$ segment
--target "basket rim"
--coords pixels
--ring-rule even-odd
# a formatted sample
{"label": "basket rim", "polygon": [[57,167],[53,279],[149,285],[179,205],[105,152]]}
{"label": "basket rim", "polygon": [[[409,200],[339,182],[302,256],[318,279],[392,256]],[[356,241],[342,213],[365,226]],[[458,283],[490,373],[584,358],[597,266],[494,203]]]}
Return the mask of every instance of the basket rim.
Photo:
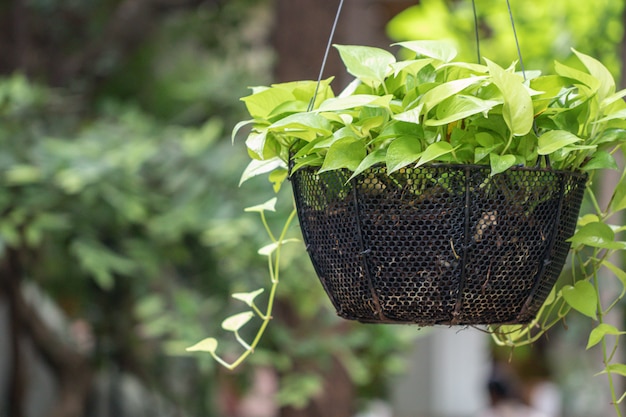
{"label": "basket rim", "polygon": [[[490,172],[490,166],[482,164],[471,164],[439,163],[435,163],[428,163],[415,167],[404,167],[404,169],[415,171],[432,168],[446,168],[452,171],[461,171],[465,170]],[[517,165],[509,168],[501,174],[511,171],[526,172],[541,172],[554,173],[560,175],[570,176],[582,178],[588,176],[588,172],[581,170],[556,170],[550,167],[530,166],[525,166]],[[375,171],[382,172],[386,175],[386,165],[378,163],[369,167],[357,175],[354,180],[369,172]],[[292,171],[292,164],[293,160],[290,160],[289,179],[298,171],[312,172],[316,174],[321,167],[308,165],[300,168],[296,171]],[[353,172],[346,168],[341,168],[333,171],[347,172],[345,171]],[[326,171],[323,173],[331,171]]]}

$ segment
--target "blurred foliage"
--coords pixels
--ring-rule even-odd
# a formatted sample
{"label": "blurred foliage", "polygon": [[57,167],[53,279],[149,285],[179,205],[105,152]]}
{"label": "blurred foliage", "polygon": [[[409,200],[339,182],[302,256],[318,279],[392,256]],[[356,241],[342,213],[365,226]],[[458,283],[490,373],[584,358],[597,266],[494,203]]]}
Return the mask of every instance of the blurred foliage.
{"label": "blurred foliage", "polygon": [[[616,51],[623,37],[622,14],[624,6],[623,2],[604,0],[589,2],[574,2],[567,0],[555,0],[548,2],[537,0],[511,1],[511,9],[526,69],[552,70],[554,59],[569,65],[568,59],[572,60],[571,47],[601,60],[612,72],[619,80],[621,65],[620,58]],[[452,39],[458,46],[460,60],[477,60],[472,2],[453,0],[422,0],[419,5],[409,8],[394,18],[388,26],[388,34],[394,40],[435,39]],[[481,55],[504,65],[518,59],[507,3],[500,0],[476,0]]]}
{"label": "blurred foliage", "polygon": [[[19,73],[0,80],[0,202],[0,256],[10,249],[19,252],[24,277],[38,283],[63,309],[70,320],[88,321],[95,343],[89,354],[95,369],[118,369],[136,374],[187,414],[208,417],[221,414],[217,405],[225,389],[244,393],[251,382],[248,368],[241,374],[221,375],[207,355],[186,355],[184,348],[206,333],[220,333],[219,324],[225,312],[237,309],[237,301],[229,301],[229,293],[265,286],[265,259],[256,253],[266,242],[254,215],[243,212],[243,208],[267,199],[266,188],[252,180],[240,190],[237,185],[247,157],[243,146],[231,146],[229,130],[245,109],[238,100],[250,86],[269,82],[272,54],[267,42],[272,13],[267,1],[239,0],[203,4],[161,15],[156,28],[145,34],[137,48],[122,53],[111,46],[94,59],[93,72],[81,72],[69,80],[53,80],[50,61],[29,79]],[[340,322],[318,283],[301,244],[284,253],[284,282],[279,291],[282,312],[252,362],[258,366],[270,366],[286,378],[278,398],[283,405],[306,405],[310,396],[319,391],[323,373],[339,358],[365,396],[385,395],[385,378],[404,367],[397,355],[414,335],[415,329],[372,327]],[[31,19],[53,29],[48,41],[70,55],[93,42],[106,27],[120,1],[94,0],[86,3],[56,0],[29,1]],[[285,189],[284,205],[271,221],[279,224],[290,211],[289,189]],[[81,23],[74,27],[51,22],[59,16]],[[296,319],[297,326],[284,323]]]}

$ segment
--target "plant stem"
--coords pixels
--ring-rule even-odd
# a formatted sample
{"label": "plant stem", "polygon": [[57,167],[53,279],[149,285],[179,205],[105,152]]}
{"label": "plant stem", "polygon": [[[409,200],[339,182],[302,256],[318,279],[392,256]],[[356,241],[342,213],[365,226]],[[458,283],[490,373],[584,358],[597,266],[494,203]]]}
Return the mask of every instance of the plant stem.
{"label": "plant stem", "polygon": [[282,245],[289,228],[297,213],[295,207],[285,222],[278,240],[276,240],[269,227],[262,211],[261,214],[262,220],[273,243],[277,243],[276,251],[268,256],[268,268],[272,285],[270,291],[268,298],[268,302],[265,314],[259,314],[258,309],[254,310],[263,320],[252,343],[248,345],[244,343],[236,332],[237,339],[246,349],[234,362],[228,363],[215,354],[212,354],[215,360],[228,369],[233,370],[247,359],[254,351],[261,339],[271,319],[279,281],[280,253]]}
{"label": "plant stem", "polygon": [[[605,334],[602,338],[602,345],[603,361],[605,368],[613,405],[617,416],[620,417],[622,416],[617,397],[612,373],[608,366],[611,359],[608,354],[608,348]],[[594,286],[596,294],[598,306],[597,305],[598,319],[598,323],[603,325],[605,311],[603,310],[601,302],[600,291],[598,276],[599,263],[597,262],[597,257],[600,250],[596,248],[594,251],[594,255],[592,259],[596,260],[592,265],[593,269],[591,276],[594,282]],[[610,355],[612,358],[613,354]],[[617,344],[617,339],[615,343]]]}

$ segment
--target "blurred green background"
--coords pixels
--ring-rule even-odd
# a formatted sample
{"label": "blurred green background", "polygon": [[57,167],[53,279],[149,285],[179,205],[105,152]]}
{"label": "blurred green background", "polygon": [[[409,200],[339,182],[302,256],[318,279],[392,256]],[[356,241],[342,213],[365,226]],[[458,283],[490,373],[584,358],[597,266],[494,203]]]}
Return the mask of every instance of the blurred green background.
{"label": "blurred green background", "polygon": [[[406,351],[423,331],[409,327],[367,326],[340,321],[322,292],[301,246],[287,247],[279,303],[268,335],[248,365],[236,373],[224,372],[205,355],[188,355],[183,349],[208,335],[220,335],[219,322],[238,308],[228,294],[267,286],[266,261],[255,252],[266,243],[259,221],[242,208],[266,201],[273,195],[267,182],[259,180],[237,186],[247,159],[243,142],[231,144],[230,131],[245,114],[241,98],[250,86],[317,76],[337,3],[308,0],[5,0],[0,6],[0,304],[7,320],[0,348],[8,351],[0,383],[0,417],[39,416],[261,416],[261,405],[247,415],[241,405],[261,388],[278,390],[268,412],[285,417],[346,417],[354,414],[371,398],[389,399],[391,378],[406,368]],[[571,46],[600,59],[623,81],[624,5],[618,1],[525,0],[511,2],[526,68],[550,71],[553,59],[568,60]],[[384,46],[406,39],[455,38],[464,59],[474,60],[472,3],[468,0],[353,0],[346,3],[335,42]],[[499,0],[477,0],[482,55],[506,65],[517,59],[506,4]],[[339,72],[338,57],[333,52],[325,75],[337,75],[337,87],[348,78]],[[289,190],[282,190],[282,203],[272,221],[278,223],[290,210]],[[47,377],[53,393],[38,396],[33,387]],[[126,392],[135,389],[139,404],[134,415]],[[33,376],[34,362],[43,363],[44,376]]]}

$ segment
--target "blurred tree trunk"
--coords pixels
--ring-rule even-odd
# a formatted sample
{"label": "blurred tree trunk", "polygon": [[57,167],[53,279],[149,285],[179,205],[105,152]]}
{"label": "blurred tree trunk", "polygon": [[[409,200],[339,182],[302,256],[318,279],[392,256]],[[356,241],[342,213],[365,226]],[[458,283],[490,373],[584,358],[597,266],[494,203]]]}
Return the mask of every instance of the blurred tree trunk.
{"label": "blurred tree trunk", "polygon": [[23,343],[29,340],[40,357],[55,375],[57,382],[57,402],[49,412],[48,417],[80,417],[84,415],[87,398],[90,390],[92,377],[88,362],[85,357],[61,340],[48,326],[41,317],[38,309],[27,301],[23,293],[22,282],[24,272],[22,256],[27,250],[8,249],[0,264],[0,293],[9,305],[11,336],[11,358],[12,368],[10,377],[7,412],[13,417],[25,417],[26,395],[29,383],[34,382],[28,379],[28,367],[24,360]]}
{"label": "blurred tree trunk", "polygon": [[[339,4],[339,0],[328,1],[310,0],[276,0],[276,22],[273,40],[277,55],[277,62],[275,70],[276,81],[290,81],[304,79],[317,79],[335,15]],[[419,3],[419,1],[397,0],[346,0],[338,24],[333,43],[344,44],[357,44],[387,48],[390,42],[385,33],[386,23],[396,14],[409,7]],[[323,77],[336,76],[336,85],[343,86],[350,80],[334,48],[330,53]]]}
{"label": "blurred tree trunk", "polygon": [[[277,0],[275,14],[276,18],[273,42],[278,56],[274,74],[277,82],[306,79],[317,80],[325,50],[340,0],[329,1],[311,0]],[[418,2],[403,0],[346,0],[338,24],[333,43],[342,44],[359,44],[387,48],[390,42],[385,33],[385,25],[391,17]],[[332,366],[325,370],[318,370],[324,378],[323,392],[312,400],[304,409],[283,408],[280,413],[280,417],[351,417],[355,410],[356,391],[344,366],[335,357]],[[350,77],[345,71],[338,54],[334,49],[330,51],[323,78],[335,76],[334,89],[338,91],[349,82]],[[298,327],[298,318],[289,314],[290,319],[287,325],[294,328]]]}

